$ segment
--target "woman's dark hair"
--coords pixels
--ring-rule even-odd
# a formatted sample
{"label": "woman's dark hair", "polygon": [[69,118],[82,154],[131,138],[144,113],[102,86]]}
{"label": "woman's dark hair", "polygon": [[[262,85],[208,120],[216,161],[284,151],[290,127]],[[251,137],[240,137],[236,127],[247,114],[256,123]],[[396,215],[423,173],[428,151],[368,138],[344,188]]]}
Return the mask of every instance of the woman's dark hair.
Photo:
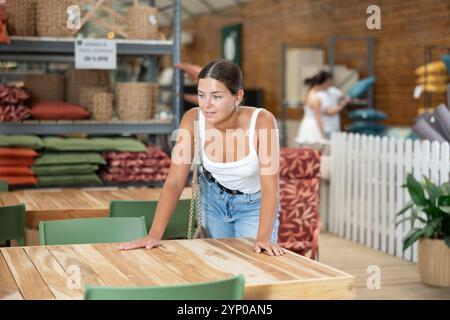
{"label": "woman's dark hair", "polygon": [[201,70],[199,74],[198,79],[212,78],[223,83],[234,96],[240,89],[243,89],[243,81],[242,72],[240,68],[234,63],[230,61],[222,59],[217,59],[219,60],[214,60],[205,65]]}
{"label": "woman's dark hair", "polygon": [[332,79],[332,74],[326,71],[320,71],[319,73],[310,78],[308,78],[303,82],[307,85],[311,86],[320,85],[327,81],[327,80]]}

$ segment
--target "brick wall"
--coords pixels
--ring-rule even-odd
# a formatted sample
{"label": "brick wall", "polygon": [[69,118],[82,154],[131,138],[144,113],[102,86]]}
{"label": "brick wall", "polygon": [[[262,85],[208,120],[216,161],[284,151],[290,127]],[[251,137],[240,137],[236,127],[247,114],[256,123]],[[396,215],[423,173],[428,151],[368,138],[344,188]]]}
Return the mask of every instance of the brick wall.
{"label": "brick wall", "polygon": [[[423,105],[423,99],[414,100],[412,94],[415,84],[414,69],[423,63],[425,46],[431,45],[450,46],[450,0],[412,0],[408,1],[392,0],[377,1],[373,0],[255,0],[244,5],[236,5],[217,15],[202,16],[193,21],[185,21],[183,30],[195,32],[194,44],[183,48],[182,61],[203,64],[212,59],[220,56],[220,44],[221,30],[224,26],[237,23],[242,23],[244,80],[247,87],[258,87],[264,90],[265,107],[279,116],[280,78],[280,52],[283,43],[294,46],[307,47],[319,46],[326,51],[329,35],[370,35],[375,37],[375,72],[378,79],[375,88],[375,107],[388,113],[388,124],[403,125],[411,125],[417,113],[417,109]],[[364,65],[364,43],[350,45],[344,43],[337,46],[337,63],[352,66]],[[367,7],[371,4],[378,4],[381,9],[381,30],[370,30],[366,29]],[[300,112],[294,109],[289,111],[289,118],[300,118]],[[433,95],[433,104],[444,100],[444,95]],[[345,54],[353,54],[353,58],[338,58]],[[438,59],[442,52],[436,52],[434,60]]]}

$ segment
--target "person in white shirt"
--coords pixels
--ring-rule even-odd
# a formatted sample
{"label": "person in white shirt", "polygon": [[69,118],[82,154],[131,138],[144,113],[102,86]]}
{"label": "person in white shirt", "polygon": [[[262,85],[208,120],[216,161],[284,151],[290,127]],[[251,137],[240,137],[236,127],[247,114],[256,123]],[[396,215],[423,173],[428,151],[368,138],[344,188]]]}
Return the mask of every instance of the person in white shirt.
{"label": "person in white shirt", "polygon": [[340,119],[340,113],[351,100],[343,94],[341,90],[333,86],[332,81],[332,77],[330,73],[327,73],[327,79],[322,85],[322,90],[317,93],[317,97],[319,98],[320,102],[320,107],[322,118],[324,135],[326,139],[330,139],[333,132],[341,130]]}
{"label": "person in white shirt", "polygon": [[347,104],[350,101],[348,97],[344,97],[341,91],[332,85],[332,75],[328,72],[322,71],[314,76],[305,80],[305,84],[310,86],[306,96],[304,107],[304,116],[300,124],[297,136],[295,141],[300,144],[307,143],[321,143],[330,138],[332,131],[340,131],[340,118],[339,113]]}

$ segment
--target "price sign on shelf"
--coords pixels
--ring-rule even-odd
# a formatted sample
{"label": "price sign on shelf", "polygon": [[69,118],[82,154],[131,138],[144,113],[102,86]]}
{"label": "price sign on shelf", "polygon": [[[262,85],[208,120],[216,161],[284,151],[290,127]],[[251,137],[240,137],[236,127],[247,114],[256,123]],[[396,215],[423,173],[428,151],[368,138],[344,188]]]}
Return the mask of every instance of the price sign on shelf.
{"label": "price sign on shelf", "polygon": [[117,58],[116,41],[112,40],[98,39],[75,39],[75,69],[105,69],[112,70],[117,68]]}

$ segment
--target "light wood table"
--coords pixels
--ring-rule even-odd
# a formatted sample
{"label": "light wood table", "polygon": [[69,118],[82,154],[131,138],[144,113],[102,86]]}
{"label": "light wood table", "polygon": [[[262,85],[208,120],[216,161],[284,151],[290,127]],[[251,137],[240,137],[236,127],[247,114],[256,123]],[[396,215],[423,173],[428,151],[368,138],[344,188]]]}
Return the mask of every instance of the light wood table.
{"label": "light wood table", "polygon": [[142,249],[129,251],[119,251],[116,244],[69,245],[59,246],[15,247],[0,249],[0,299],[82,299],[84,286],[88,284],[118,287],[132,287],[192,283],[225,279],[241,273],[245,278],[245,299],[354,299],[356,277],[291,252],[281,257],[253,253],[253,240],[244,238],[234,239],[221,239],[170,240],[162,242],[162,246],[151,250]]}
{"label": "light wood table", "polygon": [[[81,218],[102,217],[108,217],[109,204],[113,200],[158,200],[161,192],[162,188],[137,188],[135,189],[115,189],[111,190],[91,189],[71,189],[49,190],[25,190],[0,193],[0,206],[16,205],[22,203],[26,205],[26,245],[39,245],[37,229],[40,221]],[[189,187],[184,189],[180,199],[190,199],[191,195],[191,188]]]}

